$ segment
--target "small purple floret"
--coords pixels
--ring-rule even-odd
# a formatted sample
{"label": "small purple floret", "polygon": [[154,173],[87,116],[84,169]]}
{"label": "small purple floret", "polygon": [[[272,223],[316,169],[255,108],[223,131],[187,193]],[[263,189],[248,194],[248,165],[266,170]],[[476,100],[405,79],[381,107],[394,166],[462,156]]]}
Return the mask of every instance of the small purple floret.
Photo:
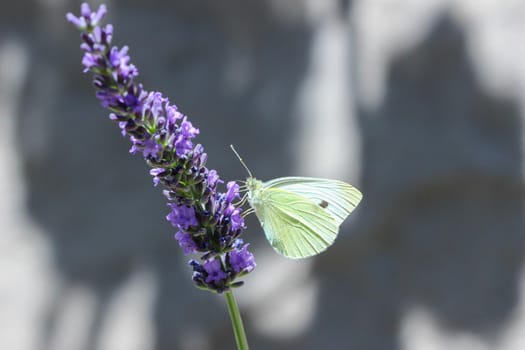
{"label": "small purple floret", "polygon": [[213,188],[219,183],[223,183],[222,179],[221,181],[218,174],[216,170],[214,169],[213,169],[208,172],[207,181],[209,186]]}
{"label": "small purple floret", "polygon": [[245,244],[241,249],[235,247],[229,254],[230,264],[234,270],[234,271],[238,273],[242,271],[250,272],[254,269],[256,265],[253,254],[247,250],[249,244]]}
{"label": "small purple floret", "polygon": [[81,16],[77,17],[70,13],[66,14],[66,19],[80,30],[86,30],[88,26],[93,26],[91,27],[97,26],[100,21],[102,20],[106,13],[106,5],[101,5],[97,11],[98,12],[93,12],[87,3],[83,3],[81,6]]}
{"label": "small purple floret", "polygon": [[193,239],[190,234],[182,232],[183,231],[178,231],[175,235],[175,237],[179,243],[179,244],[183,250],[185,255],[196,252],[198,247]]}
{"label": "small purple floret", "polygon": [[244,222],[243,218],[241,214],[241,209],[237,208],[230,204],[226,210],[224,214],[230,217],[231,226],[234,231],[244,228]]}
{"label": "small purple floret", "polygon": [[143,147],[143,154],[144,158],[157,158],[157,157],[162,150],[164,148],[154,140],[150,139],[144,142]]}
{"label": "small purple floret", "polygon": [[226,201],[228,202],[232,202],[235,198],[240,198],[239,191],[240,186],[234,181],[231,181],[227,183]]}
{"label": "small purple floret", "polygon": [[229,276],[222,270],[221,261],[218,259],[212,259],[207,261],[206,261],[203,266],[204,269],[208,275],[205,279],[206,283],[219,283],[223,280]]}
{"label": "small purple floret", "polygon": [[236,208],[233,212],[231,216],[231,221],[232,229],[235,230],[239,230],[243,228],[244,228],[244,221],[242,215],[241,217],[241,212],[239,208]]}
{"label": "small purple floret", "polygon": [[180,133],[175,140],[175,146],[176,152],[178,156],[182,156],[189,152],[193,148],[193,144],[191,140],[197,135],[199,134],[199,130],[193,127],[192,123],[187,120],[187,117],[184,117],[180,127]]}
{"label": "small purple floret", "polygon": [[183,205],[178,205],[174,203],[167,204],[171,207],[172,211],[167,215],[167,219],[171,222],[173,226],[182,228],[187,229],[191,226],[197,226],[198,224],[195,216],[195,212],[193,208]]}
{"label": "small purple floret", "polygon": [[155,188],[159,184],[161,179],[160,178],[159,176],[165,172],[165,169],[163,168],[152,168],[149,173],[153,176],[153,181]]}

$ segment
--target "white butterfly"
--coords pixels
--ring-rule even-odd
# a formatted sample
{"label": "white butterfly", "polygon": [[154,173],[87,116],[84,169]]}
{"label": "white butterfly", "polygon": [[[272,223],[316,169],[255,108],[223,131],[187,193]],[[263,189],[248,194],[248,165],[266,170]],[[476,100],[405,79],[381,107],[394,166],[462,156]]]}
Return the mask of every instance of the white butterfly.
{"label": "white butterfly", "polygon": [[309,257],[320,253],[328,248],[336,238],[341,224],[356,207],[362,199],[362,193],[354,187],[342,181],[328,179],[305,177],[283,177],[264,182],[255,179],[242,160],[232,147],[249,174],[246,182],[248,202],[259,220],[269,242],[276,251],[289,258],[296,259]]}

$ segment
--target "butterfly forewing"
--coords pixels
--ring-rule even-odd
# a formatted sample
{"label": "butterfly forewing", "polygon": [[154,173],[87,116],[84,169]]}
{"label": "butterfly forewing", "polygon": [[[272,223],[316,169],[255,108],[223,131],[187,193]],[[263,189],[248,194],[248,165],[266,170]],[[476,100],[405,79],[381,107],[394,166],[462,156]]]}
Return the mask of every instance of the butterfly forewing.
{"label": "butterfly forewing", "polygon": [[304,258],[320,253],[333,243],[337,235],[339,225],[334,218],[321,207],[306,197],[290,191],[275,187],[270,187],[260,192],[256,209],[256,213],[262,225],[268,239],[275,250],[289,258]]}
{"label": "butterfly forewing", "polygon": [[275,189],[281,189],[305,197],[326,211],[329,215],[333,217],[337,224],[339,226],[354,209],[359,203],[362,198],[361,192],[354,187],[344,182],[335,180],[327,179],[303,177],[282,177],[264,183],[264,190]]}

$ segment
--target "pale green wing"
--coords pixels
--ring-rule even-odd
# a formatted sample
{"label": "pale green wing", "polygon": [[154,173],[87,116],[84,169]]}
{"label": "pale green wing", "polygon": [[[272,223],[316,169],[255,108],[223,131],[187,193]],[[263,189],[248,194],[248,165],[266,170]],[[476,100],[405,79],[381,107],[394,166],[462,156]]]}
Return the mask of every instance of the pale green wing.
{"label": "pale green wing", "polygon": [[361,200],[362,196],[361,192],[354,187],[344,182],[336,180],[318,178],[304,177],[282,177],[264,183],[264,189],[280,189],[294,193],[307,198],[322,208],[335,219],[338,226],[341,225],[348,215],[354,210]]}
{"label": "pale green wing", "polygon": [[321,207],[300,195],[284,190],[276,188],[263,189],[259,194],[258,203],[255,209],[264,231],[269,242],[275,250],[286,257],[295,259],[308,257],[322,252],[334,242],[338,232],[338,226],[334,218],[325,211]]}

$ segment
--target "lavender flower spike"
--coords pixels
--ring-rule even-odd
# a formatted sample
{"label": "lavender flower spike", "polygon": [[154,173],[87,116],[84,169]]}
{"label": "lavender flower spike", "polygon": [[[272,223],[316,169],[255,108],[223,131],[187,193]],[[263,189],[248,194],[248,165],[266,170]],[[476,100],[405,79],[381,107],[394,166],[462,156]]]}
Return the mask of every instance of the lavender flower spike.
{"label": "lavender flower spike", "polygon": [[92,74],[97,97],[103,107],[109,110],[111,120],[117,123],[123,135],[131,141],[130,153],[141,155],[151,168],[150,172],[155,186],[162,185],[171,210],[166,217],[177,230],[175,237],[185,254],[197,253],[201,255],[200,261],[195,259],[190,261],[193,272],[192,279],[197,287],[220,293],[243,284],[235,279],[252,271],[256,265],[253,256],[247,249],[249,244],[243,246],[239,238],[244,227],[242,209],[235,206],[232,202],[239,197],[239,185],[234,182],[229,182],[225,193],[218,190],[217,186],[223,182],[216,171],[205,166],[207,156],[202,145],[193,143],[199,131],[183,113],[159,92],[148,92],[134,80],[139,74],[138,70],[131,62],[127,45],[121,48],[111,45],[113,34],[113,25],[100,26],[107,8],[102,4],[97,11],[93,11],[85,2],[81,7],[81,13],[78,17],[70,13],[65,16],[81,32],[84,72]]}

